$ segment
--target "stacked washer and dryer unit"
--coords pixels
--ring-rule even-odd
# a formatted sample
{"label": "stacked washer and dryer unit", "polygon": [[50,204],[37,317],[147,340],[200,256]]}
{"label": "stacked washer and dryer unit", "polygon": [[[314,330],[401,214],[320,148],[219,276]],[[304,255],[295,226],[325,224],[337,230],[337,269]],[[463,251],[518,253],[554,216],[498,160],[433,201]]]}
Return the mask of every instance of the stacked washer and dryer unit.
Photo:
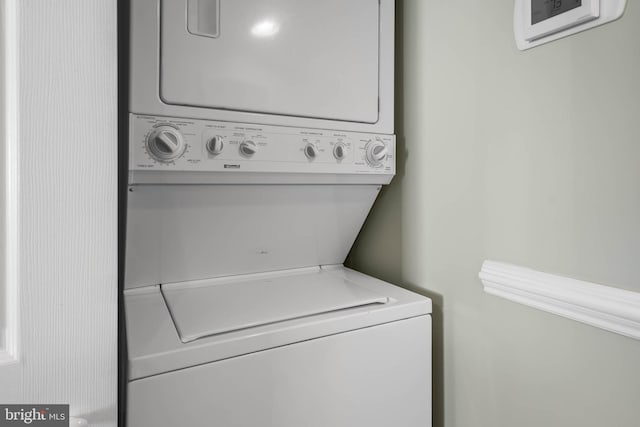
{"label": "stacked washer and dryer unit", "polygon": [[130,149],[125,288],[125,303],[129,361],[127,416],[128,427],[223,426],[303,427],[308,426],[426,427],[431,426],[431,303],[428,299],[347,268],[342,265],[382,185],[390,183],[395,171],[395,138],[393,134],[393,68],[394,0],[131,0]]}

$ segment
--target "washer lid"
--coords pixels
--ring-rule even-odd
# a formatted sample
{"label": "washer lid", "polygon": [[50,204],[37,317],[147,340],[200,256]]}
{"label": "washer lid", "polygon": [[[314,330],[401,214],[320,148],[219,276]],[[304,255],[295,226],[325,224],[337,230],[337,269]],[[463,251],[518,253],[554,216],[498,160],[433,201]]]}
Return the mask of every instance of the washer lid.
{"label": "washer lid", "polygon": [[218,279],[162,285],[161,290],[181,340],[185,343],[209,336],[310,316],[374,304],[386,304],[390,299],[375,293],[350,281],[344,277],[320,272],[319,267],[297,271],[289,275],[264,273],[238,279]]}
{"label": "washer lid", "polygon": [[380,4],[374,0],[163,0],[161,6],[160,45],[160,96],[166,104],[365,123],[376,123],[378,119],[379,75],[379,26]]}

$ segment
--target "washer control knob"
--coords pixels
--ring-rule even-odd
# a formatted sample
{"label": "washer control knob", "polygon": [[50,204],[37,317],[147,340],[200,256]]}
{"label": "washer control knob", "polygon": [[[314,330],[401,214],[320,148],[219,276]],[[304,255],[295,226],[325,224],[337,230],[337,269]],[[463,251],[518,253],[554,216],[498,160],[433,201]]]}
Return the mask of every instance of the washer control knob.
{"label": "washer control knob", "polygon": [[312,143],[308,143],[305,147],[304,152],[306,156],[309,160],[313,160],[317,157],[318,153],[318,149],[316,145]]}
{"label": "washer control knob", "polygon": [[338,143],[334,146],[333,153],[335,159],[340,160],[338,161],[343,160],[346,156],[346,149],[344,144],[342,143]]}
{"label": "washer control knob", "polygon": [[206,148],[209,153],[213,155],[217,155],[221,153],[223,151],[224,145],[223,137],[221,136],[213,136],[208,140],[206,144]]}
{"label": "washer control knob", "polygon": [[246,140],[241,143],[239,147],[240,152],[243,156],[247,157],[251,157],[256,154],[257,150],[257,146],[254,141]]}
{"label": "washer control knob", "polygon": [[388,149],[384,142],[378,140],[374,140],[376,141],[369,142],[366,147],[366,159],[368,163],[372,166],[376,167],[381,166],[384,161],[387,157],[388,153]]}
{"label": "washer control knob", "polygon": [[149,134],[146,140],[146,148],[151,157],[162,162],[170,162],[182,156],[186,148],[186,145],[181,134],[175,127],[164,125],[156,128]]}

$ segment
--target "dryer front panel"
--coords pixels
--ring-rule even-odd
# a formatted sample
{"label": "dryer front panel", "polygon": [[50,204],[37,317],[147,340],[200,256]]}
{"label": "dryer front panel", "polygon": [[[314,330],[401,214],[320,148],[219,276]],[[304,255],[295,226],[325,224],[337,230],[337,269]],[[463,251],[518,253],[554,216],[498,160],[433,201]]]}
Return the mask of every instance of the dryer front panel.
{"label": "dryer front panel", "polygon": [[160,60],[159,93],[163,102],[167,104],[285,116],[303,117],[350,122],[373,123],[378,122],[380,27],[380,2],[374,0],[162,0],[160,10]]}

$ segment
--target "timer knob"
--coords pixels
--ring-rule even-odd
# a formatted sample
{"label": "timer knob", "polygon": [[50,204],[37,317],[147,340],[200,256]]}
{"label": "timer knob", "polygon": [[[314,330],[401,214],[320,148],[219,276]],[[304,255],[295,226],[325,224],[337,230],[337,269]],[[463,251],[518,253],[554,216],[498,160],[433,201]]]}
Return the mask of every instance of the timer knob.
{"label": "timer knob", "polygon": [[213,155],[217,155],[221,153],[224,147],[223,137],[219,136],[214,136],[208,140],[206,144],[206,148],[209,153]]}
{"label": "timer knob", "polygon": [[318,149],[316,145],[312,143],[308,143],[305,147],[304,152],[306,156],[309,160],[314,160],[316,157],[318,153]]}
{"label": "timer knob", "polygon": [[333,153],[334,157],[338,160],[343,160],[346,156],[345,147],[343,143],[338,143],[334,146]]}
{"label": "timer knob", "polygon": [[239,147],[240,152],[243,156],[247,157],[251,157],[256,154],[257,150],[257,146],[254,141],[246,140],[241,143]]}
{"label": "timer knob", "polygon": [[381,165],[387,157],[388,149],[384,143],[379,140],[374,140],[376,141],[369,142],[366,147],[366,159],[368,163],[372,166],[376,167]]}
{"label": "timer knob", "polygon": [[146,147],[149,154],[156,160],[164,162],[170,162],[180,157],[184,153],[186,146],[182,136],[180,132],[172,126],[165,125],[155,128],[148,136],[146,142]]}

